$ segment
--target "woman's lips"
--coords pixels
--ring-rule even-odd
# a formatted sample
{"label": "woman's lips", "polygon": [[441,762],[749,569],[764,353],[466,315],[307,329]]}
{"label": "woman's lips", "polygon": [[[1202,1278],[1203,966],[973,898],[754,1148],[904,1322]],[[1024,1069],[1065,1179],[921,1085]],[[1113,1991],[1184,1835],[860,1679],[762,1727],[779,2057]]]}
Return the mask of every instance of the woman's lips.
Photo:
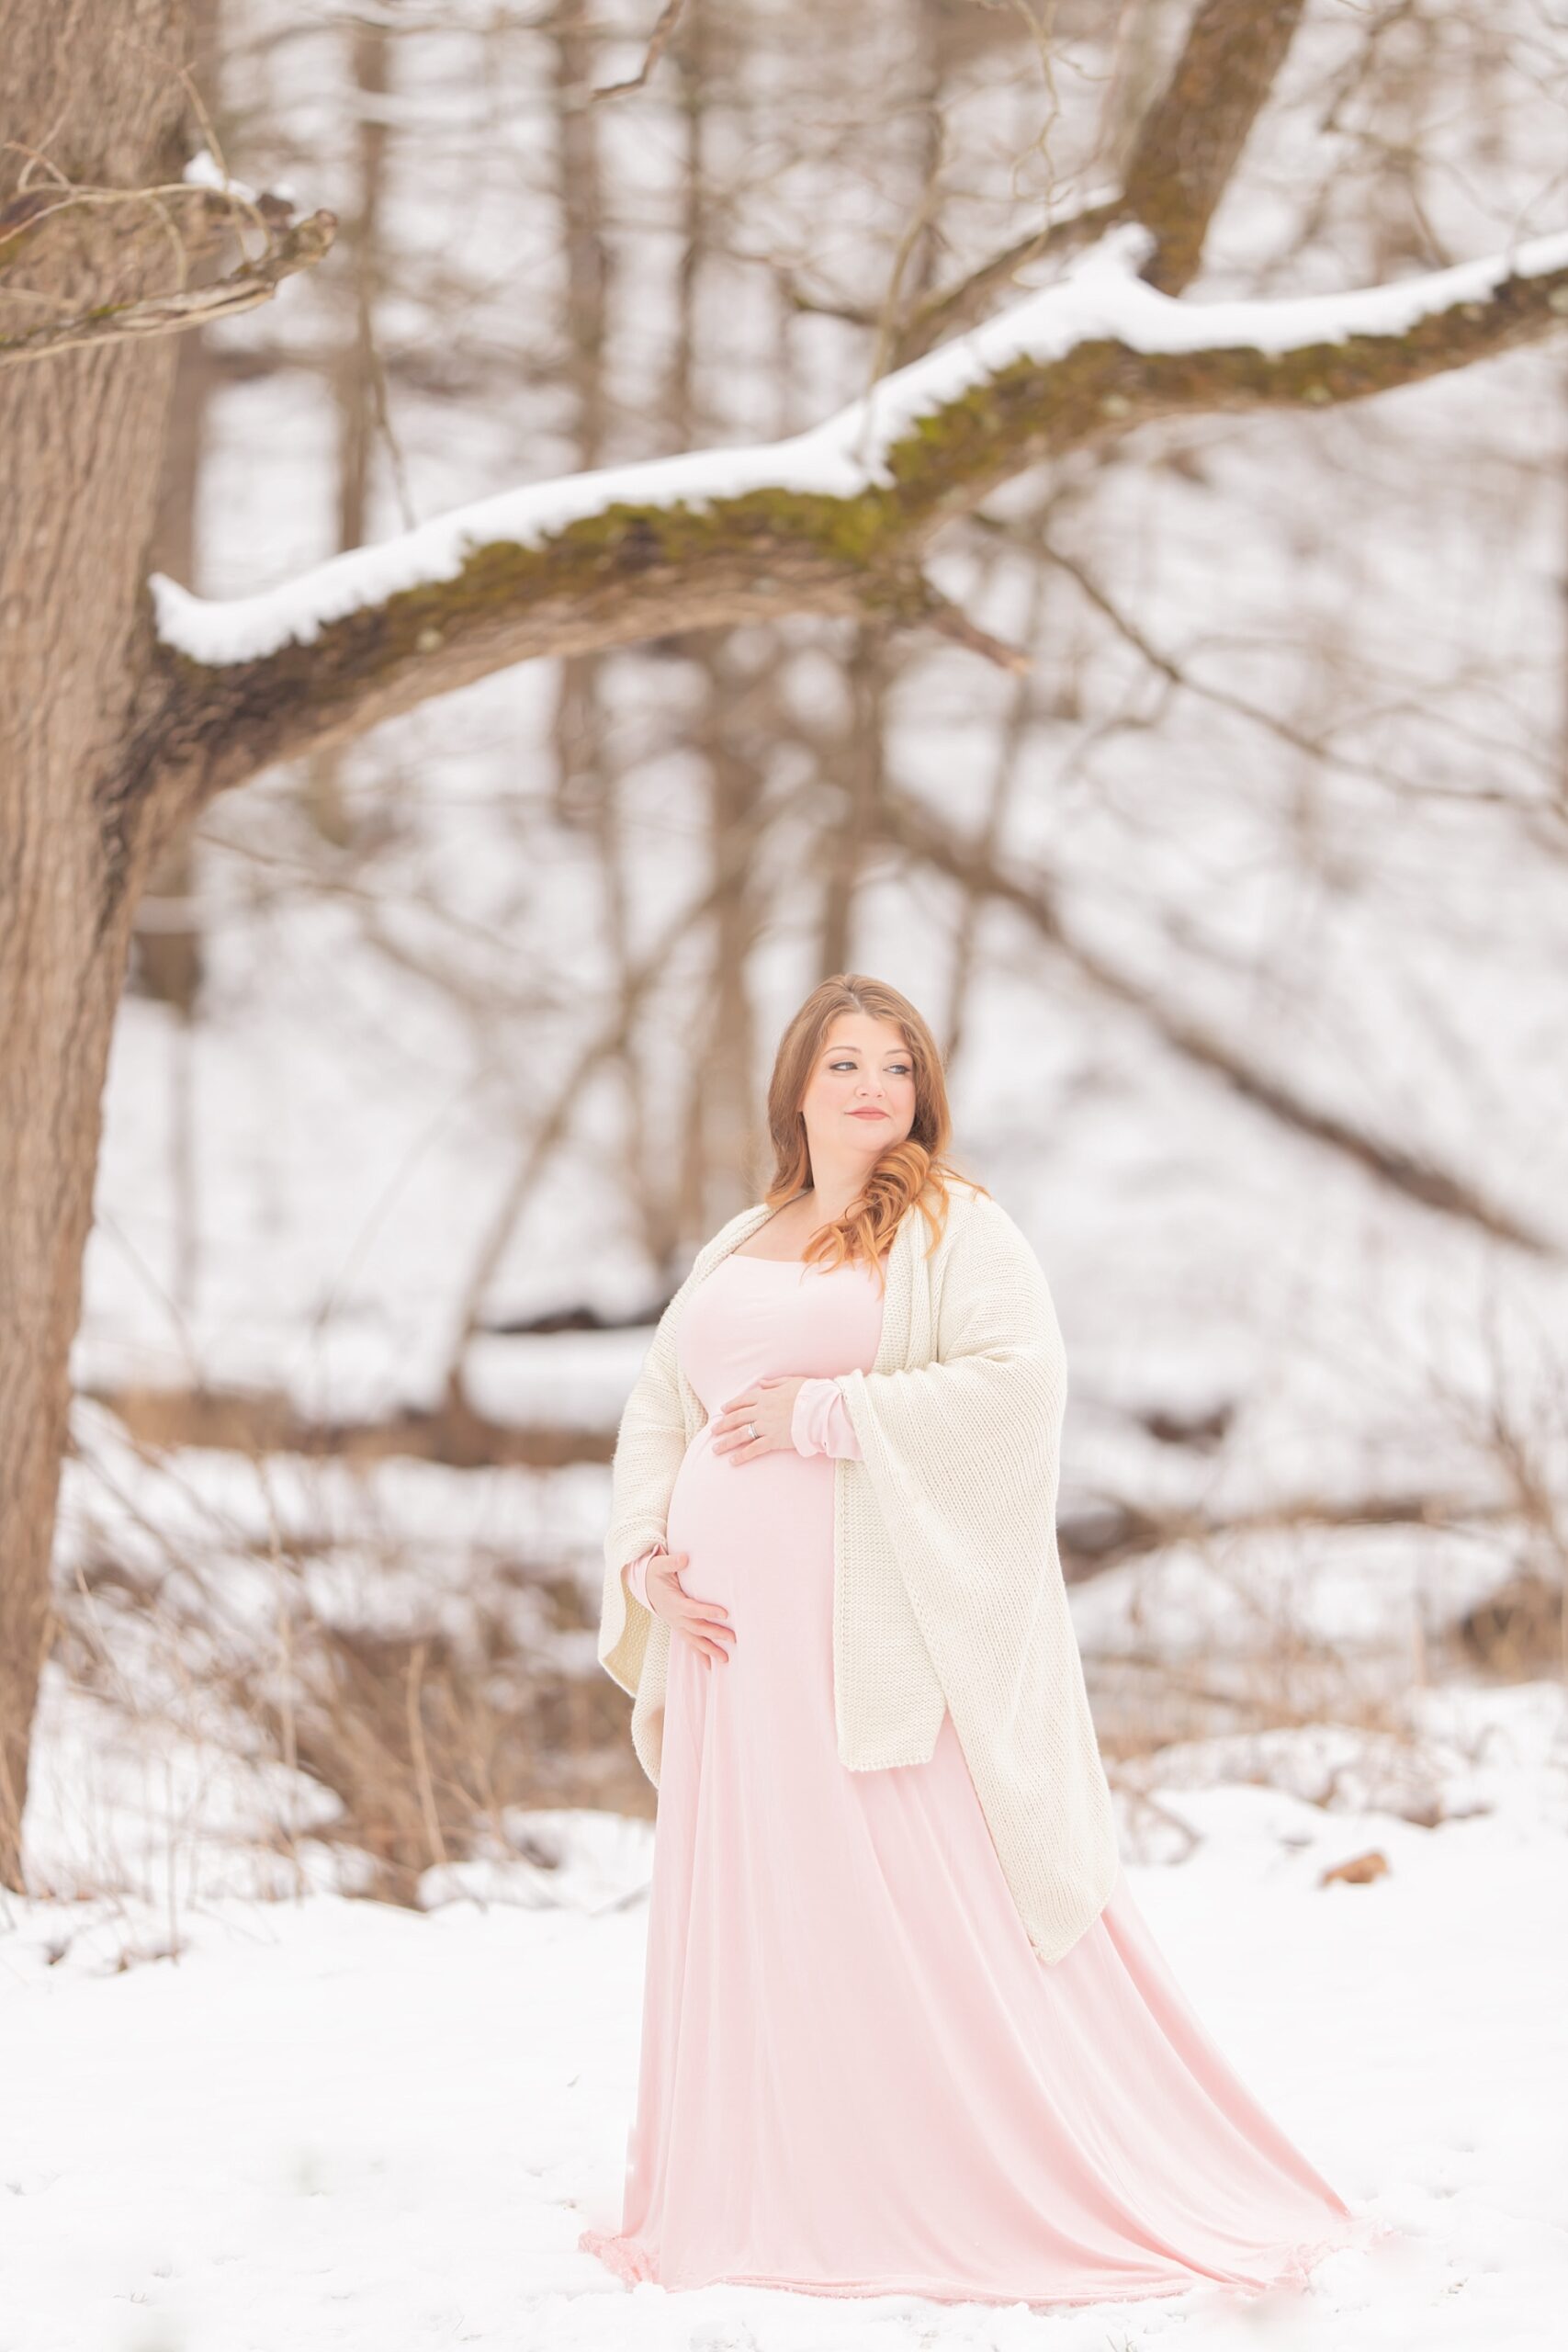
{"label": "woman's lips", "polygon": [[861,1118],[873,1118],[879,1119],[887,1115],[880,1111],[856,1110],[850,1114]]}

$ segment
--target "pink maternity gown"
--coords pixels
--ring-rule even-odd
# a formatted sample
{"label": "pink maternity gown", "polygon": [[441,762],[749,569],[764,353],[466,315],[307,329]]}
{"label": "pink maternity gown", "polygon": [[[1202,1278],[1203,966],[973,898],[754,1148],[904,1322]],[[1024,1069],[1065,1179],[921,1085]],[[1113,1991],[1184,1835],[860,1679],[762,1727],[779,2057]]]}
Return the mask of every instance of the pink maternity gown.
{"label": "pink maternity gown", "polygon": [[[1304,2275],[1319,2256],[1370,2232],[1247,2091],[1185,2001],[1121,1874],[1104,1911],[1058,1963],[1034,1953],[1002,1871],[950,1715],[927,1763],[852,1773],[837,1758],[832,1684],[833,1465],[829,1451],[773,1451],[744,1464],[713,1451],[705,1426],[686,1451],[667,1512],[668,1548],[689,1553],[686,1589],[724,1603],[736,1638],[729,1660],[710,1664],[680,1634],[671,1639],[650,1894],[638,2090],[618,2233],[584,2229],[579,2241],[625,2279],[683,2290],[723,2281],[842,2295],[910,2293],[936,2300],[1076,2304],[1176,2293],[1205,2281],[1252,2290]],[[874,1365],[883,1313],[875,1272],[853,1262],[829,1271],[729,1253],[691,1295],[679,1333],[681,1363],[711,1417],[760,1375],[807,1375],[794,1417],[796,1445],[857,1451],[833,1374]]]}

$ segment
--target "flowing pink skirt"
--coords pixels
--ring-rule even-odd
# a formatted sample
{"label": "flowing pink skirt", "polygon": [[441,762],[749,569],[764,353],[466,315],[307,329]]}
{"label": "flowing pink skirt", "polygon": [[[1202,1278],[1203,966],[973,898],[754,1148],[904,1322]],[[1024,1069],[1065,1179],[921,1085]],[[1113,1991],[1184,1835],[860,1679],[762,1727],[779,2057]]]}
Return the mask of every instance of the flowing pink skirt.
{"label": "flowing pink skirt", "polygon": [[[832,1463],[778,1452],[739,1466],[710,1453],[704,1431],[687,1454],[669,1514],[671,1548],[691,1553],[686,1586],[725,1602],[737,1635],[732,1659],[709,1666],[680,1634],[671,1645],[649,1914],[638,2092],[619,2230],[584,2229],[579,2243],[625,2278],[683,2290],[723,2281],[842,2295],[911,2293],[937,2300],[1075,2304],[1177,2293],[1206,2280],[1250,2290],[1303,2277],[1323,2254],[1382,2233],[1349,2209],[1247,2089],[1180,1993],[1122,1876],[1104,1911],[1061,1962],[1047,1966],[1034,1954],[1005,1880],[950,1716],[926,1764],[852,1773],[838,1761],[831,1690]],[[709,1410],[722,1409],[739,1358],[718,1366]],[[730,1284],[765,1293],[762,1265]],[[810,1371],[794,1351],[761,1358]]]}

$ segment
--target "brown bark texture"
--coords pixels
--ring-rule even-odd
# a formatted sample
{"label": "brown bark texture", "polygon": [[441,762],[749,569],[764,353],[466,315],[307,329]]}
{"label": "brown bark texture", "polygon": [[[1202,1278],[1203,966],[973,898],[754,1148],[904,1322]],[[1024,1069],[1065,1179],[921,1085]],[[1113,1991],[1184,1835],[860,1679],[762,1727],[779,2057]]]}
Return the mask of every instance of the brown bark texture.
{"label": "brown bark texture", "polygon": [[[68,1403],[68,1365],[91,1212],[103,1085],[139,874],[148,849],[147,810],[120,793],[121,756],[151,647],[141,585],[155,509],[176,345],[169,338],[71,351],[40,365],[0,370],[0,1882],[18,1888],[28,1738],[50,1631],[50,1565]],[[0,152],[0,206],[55,183],[134,188],[177,175],[184,89],[180,0],[76,0],[57,11],[23,0],[0,0],[0,55],[6,62],[7,143]],[[36,321],[40,295],[67,312],[130,284],[151,261],[156,228],[133,207],[63,210],[28,240],[26,306],[0,282],[0,334]]]}

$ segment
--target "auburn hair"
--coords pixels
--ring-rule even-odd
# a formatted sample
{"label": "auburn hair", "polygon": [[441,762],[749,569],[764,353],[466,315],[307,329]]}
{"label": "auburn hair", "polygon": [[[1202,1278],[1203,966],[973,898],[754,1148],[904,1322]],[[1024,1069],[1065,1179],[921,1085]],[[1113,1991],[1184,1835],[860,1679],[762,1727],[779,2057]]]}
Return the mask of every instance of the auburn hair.
{"label": "auburn hair", "polygon": [[984,1193],[987,1189],[962,1173],[946,1157],[951,1133],[951,1116],[940,1051],[925,1020],[910,1001],[889,985],[860,973],[839,973],[821,981],[803,1001],[781,1037],[768,1091],[768,1125],[776,1165],[762,1199],[774,1211],[814,1184],[802,1101],[833,1023],[841,1013],[862,1013],[898,1027],[910,1054],[916,1103],[909,1134],[883,1152],[842,1216],[812,1236],[805,1260],[829,1268],[856,1258],[879,1268],[904,1215],[917,1205],[926,1219],[932,1248],[945,1227],[951,1181],[957,1180]]}

